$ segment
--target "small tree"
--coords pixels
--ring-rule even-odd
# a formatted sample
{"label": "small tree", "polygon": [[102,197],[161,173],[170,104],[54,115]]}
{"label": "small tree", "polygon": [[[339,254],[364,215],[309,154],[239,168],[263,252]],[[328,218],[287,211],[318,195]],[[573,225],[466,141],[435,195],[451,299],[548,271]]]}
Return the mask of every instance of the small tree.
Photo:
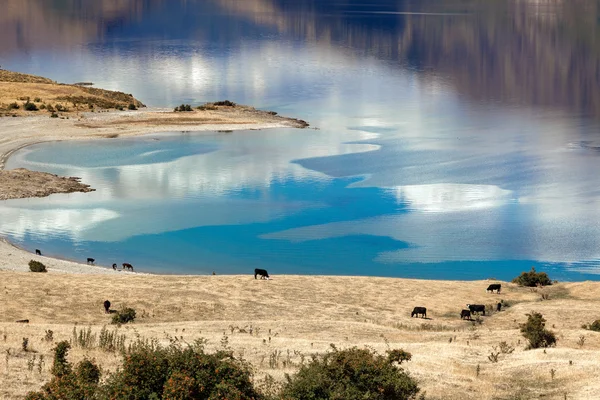
{"label": "small tree", "polygon": [[35,272],[47,272],[46,266],[42,263],[38,261],[34,260],[30,260],[29,264],[30,271]]}
{"label": "small tree", "polygon": [[546,321],[540,313],[532,312],[531,314],[527,314],[528,319],[526,323],[521,324],[521,332],[525,338],[529,341],[528,349],[533,349],[537,348],[554,346],[557,340],[555,334],[545,328],[545,323]]}
{"label": "small tree", "polygon": [[287,381],[284,385],[281,398],[285,400],[324,399],[361,399],[384,400],[402,400],[415,399],[420,389],[415,381],[401,368],[393,363],[404,361],[410,358],[407,353],[392,350],[386,357],[368,349],[353,348],[345,350],[338,350],[333,346],[333,350],[319,357],[314,357],[310,363],[301,367],[297,374],[292,377],[286,375]]}
{"label": "small tree", "polygon": [[553,283],[545,272],[537,273],[533,266],[529,272],[522,272],[520,276],[514,278],[512,282],[517,284],[521,286],[533,287],[540,286],[545,286],[550,285]]}
{"label": "small tree", "polygon": [[134,321],[136,317],[136,311],[131,308],[123,307],[115,313],[112,318],[112,323],[115,324],[123,324]]}

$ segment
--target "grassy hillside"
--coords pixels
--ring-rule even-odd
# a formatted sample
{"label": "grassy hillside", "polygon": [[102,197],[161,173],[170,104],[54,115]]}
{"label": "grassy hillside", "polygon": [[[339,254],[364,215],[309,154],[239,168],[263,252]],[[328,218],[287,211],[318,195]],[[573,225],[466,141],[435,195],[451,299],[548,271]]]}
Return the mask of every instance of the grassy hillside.
{"label": "grassy hillside", "polygon": [[[89,328],[95,338],[87,348],[74,347],[70,360],[77,361],[86,356],[99,362],[105,371],[115,370],[121,356],[99,349],[97,337],[104,326],[126,336],[126,343],[139,338],[155,338],[165,343],[175,339],[189,343],[198,338],[208,338],[208,349],[231,348],[255,365],[257,381],[269,374],[280,380],[285,373],[291,373],[312,354],[326,351],[332,343],[341,348],[367,345],[384,352],[388,347],[405,349],[414,355],[405,368],[417,379],[429,398],[457,399],[562,398],[575,399],[600,398],[600,383],[596,378],[600,370],[600,334],[580,328],[599,317],[600,283],[563,283],[542,289],[523,288],[504,282],[501,294],[485,293],[489,281],[457,282],[358,277],[278,276],[269,281],[254,280],[252,276],[105,276],[0,272],[2,310],[0,317],[0,352],[6,356],[0,368],[0,398],[16,399],[49,379],[53,344]],[[547,327],[558,334],[557,348],[525,350],[526,342],[519,332],[519,326],[531,311],[541,312],[547,320]],[[135,308],[138,317],[134,323],[117,328],[109,325],[110,316],[104,313],[102,304],[107,298],[114,309],[124,306]],[[490,313],[473,322],[461,320],[458,315],[468,302],[494,306],[501,299],[507,307],[503,311]],[[426,306],[428,319],[410,318],[413,306]],[[23,338],[28,338],[29,352],[22,349]],[[21,319],[30,319],[30,324],[14,323]],[[52,341],[44,340],[51,329]],[[497,362],[489,357],[497,352]]]}
{"label": "grassy hillside", "polygon": [[[5,116],[33,114],[54,113],[59,114],[71,112],[111,109],[126,109],[132,104],[137,108],[145,105],[129,94],[79,85],[60,84],[47,78],[4,70],[0,70],[0,116]],[[27,111],[27,104],[33,104],[32,110]]]}

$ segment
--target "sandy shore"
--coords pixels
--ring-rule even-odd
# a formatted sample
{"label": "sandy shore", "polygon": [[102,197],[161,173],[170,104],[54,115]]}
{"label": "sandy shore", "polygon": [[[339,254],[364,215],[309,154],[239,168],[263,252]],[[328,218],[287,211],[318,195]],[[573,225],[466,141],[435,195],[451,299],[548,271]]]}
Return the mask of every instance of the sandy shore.
{"label": "sandy shore", "polygon": [[[96,266],[48,257],[42,256],[38,256],[25,250],[19,248],[8,242],[6,239],[0,238],[0,271],[28,272],[29,268],[28,264],[30,260],[36,260],[42,262],[47,268],[50,273],[88,274],[103,274],[130,275],[133,273],[119,270],[115,271],[107,266]],[[135,274],[140,274],[136,271]]]}

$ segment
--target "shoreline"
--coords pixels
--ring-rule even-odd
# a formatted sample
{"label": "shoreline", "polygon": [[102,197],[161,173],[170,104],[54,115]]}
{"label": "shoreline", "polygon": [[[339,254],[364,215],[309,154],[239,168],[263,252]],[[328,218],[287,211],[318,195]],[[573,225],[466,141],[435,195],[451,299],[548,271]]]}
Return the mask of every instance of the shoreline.
{"label": "shoreline", "polygon": [[[94,140],[141,136],[155,133],[188,131],[197,133],[227,131],[281,128],[303,128],[307,126],[306,122],[297,119],[283,117],[245,106],[227,107],[223,110],[195,111],[188,113],[173,113],[171,109],[154,108],[132,111],[117,111],[87,112],[70,115],[68,119],[51,119],[46,116],[22,116],[14,118],[0,118],[0,179],[7,176],[5,167],[8,160],[15,152],[32,145],[55,141],[78,140]],[[38,256],[10,242],[6,237],[0,236],[0,270],[11,271],[29,271],[27,263],[31,259],[42,260],[50,272],[57,272],[79,274],[119,274],[121,270],[114,271],[109,267],[99,267],[53,257]],[[30,184],[36,178],[48,174],[27,170],[27,179],[20,182],[20,186]],[[45,197],[51,194],[62,192],[51,187],[45,192],[35,197]],[[34,197],[30,195],[5,198],[5,199]],[[78,191],[87,186],[83,181],[78,189],[71,191]],[[131,275],[150,274],[137,272],[127,272]],[[56,180],[69,181],[69,178],[56,177]],[[0,190],[10,191],[6,184]]]}

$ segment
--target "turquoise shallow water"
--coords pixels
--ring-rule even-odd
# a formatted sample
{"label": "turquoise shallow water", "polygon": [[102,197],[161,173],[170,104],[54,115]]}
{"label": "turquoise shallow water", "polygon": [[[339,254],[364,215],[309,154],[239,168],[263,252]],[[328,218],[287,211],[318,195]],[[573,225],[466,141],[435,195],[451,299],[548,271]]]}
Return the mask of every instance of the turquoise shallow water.
{"label": "turquoise shallow water", "polygon": [[[97,192],[0,202],[0,234],[31,250],[41,248],[45,254],[79,260],[94,257],[101,266],[130,261],[138,270],[165,273],[250,273],[254,267],[267,268],[270,273],[371,275],[450,279],[510,278],[534,265],[560,280],[598,279],[600,253],[599,132],[597,99],[594,90],[593,54],[572,36],[559,34],[527,6],[497,10],[486,2],[459,10],[433,2],[352,2],[342,5],[308,1],[269,1],[267,9],[238,8],[235,2],[174,2],[166,9],[158,2],[105,15],[91,3],[79,12],[68,13],[45,2],[47,19],[75,20],[92,32],[71,44],[56,40],[47,48],[30,43],[24,52],[27,35],[0,43],[4,66],[65,81],[94,81],[98,86],[131,92],[150,105],[168,106],[227,98],[310,121],[311,130],[281,129],[227,133],[168,132],[131,139],[39,144],[19,151],[9,161],[7,168],[22,167],[79,177]],[[527,34],[510,21],[525,17],[539,35],[536,51],[521,51]],[[569,54],[570,71],[547,64],[551,54]],[[545,10],[563,22],[562,30],[575,26],[558,6]],[[415,7],[436,15],[405,14]],[[461,41],[464,30],[473,32],[474,41]],[[48,24],[48,37],[63,37]],[[577,28],[587,30],[583,14]]]}

